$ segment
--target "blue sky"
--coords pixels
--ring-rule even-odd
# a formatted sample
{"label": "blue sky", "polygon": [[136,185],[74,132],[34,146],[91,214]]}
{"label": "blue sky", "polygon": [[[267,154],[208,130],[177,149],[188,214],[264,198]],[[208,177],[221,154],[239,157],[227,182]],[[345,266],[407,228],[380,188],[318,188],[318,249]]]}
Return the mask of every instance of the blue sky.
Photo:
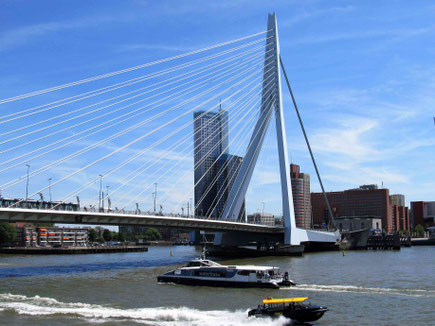
{"label": "blue sky", "polygon": [[[267,12],[277,12],[281,52],[327,190],[343,190],[371,183],[383,184],[392,193],[404,193],[407,200],[435,200],[434,166],[435,66],[435,4],[429,1],[171,1],[3,1],[0,5],[0,99],[54,86],[180,54],[266,30]],[[266,211],[280,214],[279,179],[274,130],[271,126],[248,192],[248,211],[259,210],[264,202]],[[319,188],[287,91],[283,87],[289,155],[293,162],[301,165],[301,171],[311,173],[313,192]],[[45,186],[48,177],[56,178],[89,162],[89,157],[85,160],[74,160],[31,182],[31,192]],[[52,188],[58,199],[73,187],[86,182],[98,175],[96,170],[77,177],[71,183]],[[20,103],[23,109],[72,95],[69,89],[58,95],[54,94],[41,99],[28,99]],[[141,133],[135,133],[117,142],[108,143],[100,152],[92,152],[96,157],[121,146]],[[1,184],[24,173],[26,168],[23,164],[15,170],[0,176]],[[3,195],[23,197],[23,185],[9,191],[2,191]],[[186,186],[177,190],[180,195],[173,201],[182,200],[189,191]],[[18,108],[15,102],[0,108],[11,113]],[[142,194],[147,198],[141,207],[149,206],[152,188]],[[49,162],[53,157],[32,163],[32,168]],[[110,168],[117,159],[103,164],[99,170]],[[117,179],[108,180],[103,184],[112,186]],[[185,185],[191,181],[191,176],[187,175]],[[2,160],[8,159],[10,154],[4,154]],[[186,167],[193,163],[187,159]],[[92,187],[95,195],[97,184]]]}

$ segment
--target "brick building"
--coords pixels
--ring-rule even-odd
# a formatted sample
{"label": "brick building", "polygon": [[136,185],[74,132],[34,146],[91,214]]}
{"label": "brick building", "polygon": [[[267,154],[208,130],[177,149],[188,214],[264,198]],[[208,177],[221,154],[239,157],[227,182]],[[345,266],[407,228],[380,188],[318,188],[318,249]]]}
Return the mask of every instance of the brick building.
{"label": "brick building", "polygon": [[410,211],[408,207],[391,204],[390,206],[393,230],[396,231],[411,231]]}
{"label": "brick building", "polygon": [[291,184],[292,188],[293,198],[296,226],[300,228],[308,229],[311,228],[311,207],[310,184],[310,175],[306,173],[300,173],[300,166],[295,164],[291,164],[290,167]]}
{"label": "brick building", "polygon": [[412,228],[413,229],[419,224],[426,228],[435,226],[435,201],[428,202],[422,201],[416,201],[412,202],[411,201],[412,223],[413,221]]}
{"label": "brick building", "polygon": [[[328,192],[327,196],[335,217],[346,216],[373,216],[381,218],[384,231],[388,233],[392,233],[396,231],[410,231],[410,216],[408,207],[391,204],[390,197],[388,189],[380,189],[375,185],[364,185],[359,188],[336,192]],[[320,226],[329,222],[329,216],[326,204],[322,193],[312,193],[311,198],[314,224]],[[393,202],[401,203],[402,199],[402,195],[394,195]]]}

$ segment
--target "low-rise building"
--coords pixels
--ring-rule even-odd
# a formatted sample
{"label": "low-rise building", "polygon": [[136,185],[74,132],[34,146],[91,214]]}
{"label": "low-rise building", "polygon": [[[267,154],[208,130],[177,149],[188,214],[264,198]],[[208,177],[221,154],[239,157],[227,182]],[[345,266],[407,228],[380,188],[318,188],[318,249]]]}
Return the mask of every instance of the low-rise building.
{"label": "low-rise building", "polygon": [[62,228],[53,226],[47,227],[37,227],[25,225],[16,225],[17,233],[17,246],[30,246],[53,247],[85,246],[88,244],[88,228]]}
{"label": "low-rise building", "polygon": [[264,214],[259,213],[255,213],[247,216],[248,222],[249,223],[266,225],[275,226],[275,218],[273,214],[267,213],[262,213]]}
{"label": "low-rise building", "polygon": [[338,227],[340,231],[354,231],[367,229],[373,232],[382,232],[382,221],[381,217],[377,216],[361,216],[357,217],[351,216],[342,216],[340,217],[336,217],[337,228]]}

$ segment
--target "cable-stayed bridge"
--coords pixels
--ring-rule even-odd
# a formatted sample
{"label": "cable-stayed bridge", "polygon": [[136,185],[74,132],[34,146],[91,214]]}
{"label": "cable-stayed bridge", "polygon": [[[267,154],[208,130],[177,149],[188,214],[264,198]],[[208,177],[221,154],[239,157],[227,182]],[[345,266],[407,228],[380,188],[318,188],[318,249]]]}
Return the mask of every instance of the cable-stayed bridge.
{"label": "cable-stayed bridge", "polygon": [[[291,185],[282,99],[280,53],[276,18],[274,14],[269,17],[266,31],[183,54],[1,100],[0,135],[0,187],[3,197],[20,199],[2,201],[0,221],[47,221],[60,223],[161,226],[216,231],[215,245],[242,245],[260,238],[295,246],[305,242],[335,243],[339,233],[304,230],[296,227]],[[247,223],[245,208],[247,192],[270,125],[275,127],[280,175],[283,227]],[[71,202],[72,211],[62,210],[63,206]]]}

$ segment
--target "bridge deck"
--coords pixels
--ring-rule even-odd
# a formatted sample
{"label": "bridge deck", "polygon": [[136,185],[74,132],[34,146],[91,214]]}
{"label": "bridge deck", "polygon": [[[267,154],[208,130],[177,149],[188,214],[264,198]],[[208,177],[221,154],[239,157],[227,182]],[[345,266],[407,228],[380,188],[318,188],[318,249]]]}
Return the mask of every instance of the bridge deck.
{"label": "bridge deck", "polygon": [[194,230],[217,231],[231,231],[257,233],[266,233],[271,234],[284,233],[284,228],[280,227],[245,223],[230,221],[170,216],[141,215],[131,214],[99,212],[71,211],[44,210],[39,209],[0,208],[0,221],[13,222],[46,222],[72,224],[113,225],[151,226],[158,227],[167,227]]}

